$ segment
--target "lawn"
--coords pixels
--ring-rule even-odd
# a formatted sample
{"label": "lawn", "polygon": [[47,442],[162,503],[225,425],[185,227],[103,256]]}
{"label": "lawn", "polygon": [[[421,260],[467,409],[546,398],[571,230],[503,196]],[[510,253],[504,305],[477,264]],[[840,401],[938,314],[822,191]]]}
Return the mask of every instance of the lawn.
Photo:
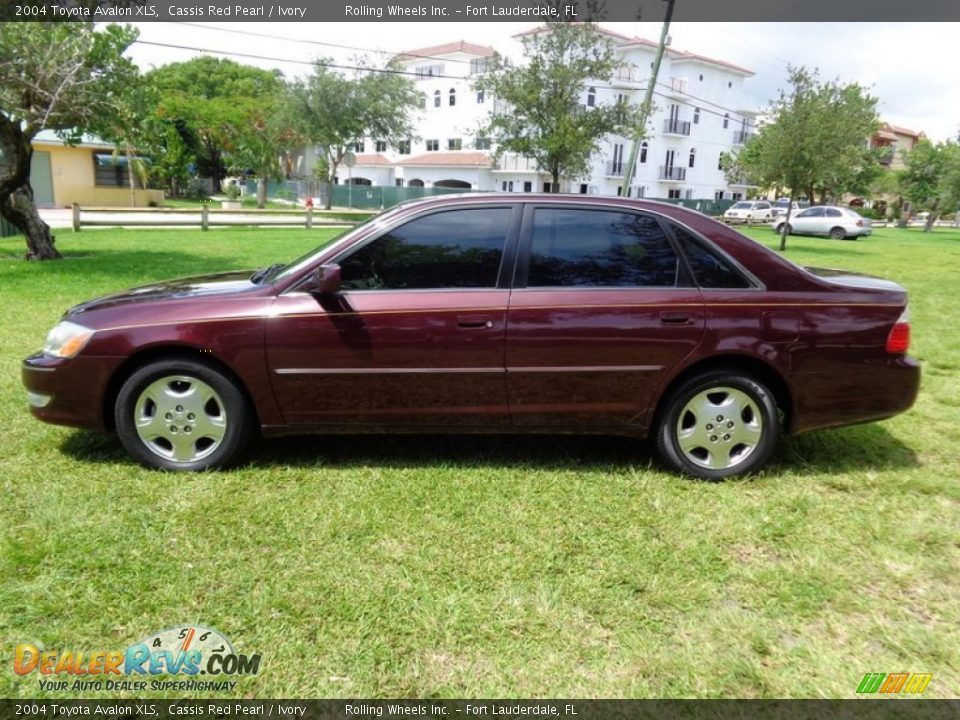
{"label": "lawn", "polygon": [[[24,264],[22,240],[0,239],[0,302],[7,312],[0,340],[0,481],[4,498],[0,507],[0,697],[72,696],[39,691],[35,674],[22,680],[11,671],[14,644],[33,641],[55,649],[120,650],[159,629],[194,622],[220,629],[241,653],[263,653],[259,675],[241,680],[234,697],[528,697],[851,697],[865,672],[933,672],[926,696],[956,697],[960,692],[960,372],[960,232],[887,229],[857,243],[792,237],[787,255],[800,263],[849,268],[894,278],[911,290],[915,355],[925,362],[922,394],[912,412],[885,422],[785,439],[766,472],[751,480],[713,484],[693,482],[660,470],[648,445],[619,439],[472,437],[339,437],[262,442],[239,470],[190,476],[156,474],[131,464],[114,438],[44,425],[29,417],[19,379],[19,365],[68,306],[89,297],[162,277],[263,265],[294,257],[334,231],[223,229],[59,232],[58,245],[68,258],[60,263]],[[750,234],[773,246],[770,230],[752,229]]]}

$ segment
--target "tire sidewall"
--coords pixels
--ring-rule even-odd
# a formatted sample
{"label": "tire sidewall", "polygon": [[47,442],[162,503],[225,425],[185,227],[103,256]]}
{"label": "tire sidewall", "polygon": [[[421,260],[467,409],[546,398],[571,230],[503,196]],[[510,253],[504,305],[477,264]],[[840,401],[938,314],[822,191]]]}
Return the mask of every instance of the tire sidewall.
{"label": "tire sidewall", "polygon": [[[690,379],[672,392],[666,401],[657,428],[657,447],[662,459],[675,469],[686,475],[710,481],[718,481],[731,477],[750,474],[766,463],[776,446],[780,432],[780,423],[778,411],[773,395],[763,384],[744,374],[733,371],[713,371]],[[735,388],[748,394],[756,403],[762,415],[763,431],[760,442],[746,460],[732,468],[717,470],[703,468],[689,460],[679,447],[676,428],[680,413],[691,398],[709,388],[721,386]]]}
{"label": "tire sidewall", "polygon": [[[241,451],[247,444],[251,430],[251,414],[245,397],[235,384],[221,372],[204,363],[185,359],[168,359],[151,363],[137,370],[123,383],[115,401],[114,414],[117,434],[125,449],[141,464],[154,469],[182,471],[199,471],[224,467],[235,461]],[[222,442],[213,453],[197,461],[185,463],[171,461],[152,452],[139,437],[133,419],[135,405],[142,391],[154,381],[169,375],[183,375],[193,377],[210,385],[217,393],[224,406],[227,418],[227,428]]]}

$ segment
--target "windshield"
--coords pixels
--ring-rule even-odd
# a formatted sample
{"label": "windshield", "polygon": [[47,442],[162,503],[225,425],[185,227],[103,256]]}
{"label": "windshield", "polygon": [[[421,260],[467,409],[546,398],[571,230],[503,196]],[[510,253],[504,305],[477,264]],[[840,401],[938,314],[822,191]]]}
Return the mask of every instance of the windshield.
{"label": "windshield", "polygon": [[749,209],[752,207],[752,203],[746,202],[741,202],[733,205],[730,209],[739,209],[737,210]]}
{"label": "windshield", "polygon": [[376,215],[356,226],[347,228],[330,239],[287,264],[279,266],[262,279],[261,282],[272,283],[285,278],[297,272],[311,262],[317,254],[324,250],[330,245],[359,230],[384,219],[386,215]]}

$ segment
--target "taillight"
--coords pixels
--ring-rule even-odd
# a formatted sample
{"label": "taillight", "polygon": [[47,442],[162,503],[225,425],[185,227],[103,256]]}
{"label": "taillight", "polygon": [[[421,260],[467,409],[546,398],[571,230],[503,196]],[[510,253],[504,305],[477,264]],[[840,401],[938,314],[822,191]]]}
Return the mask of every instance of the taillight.
{"label": "taillight", "polygon": [[886,342],[886,352],[892,354],[903,354],[908,351],[910,342],[909,308],[906,308],[891,329]]}
{"label": "taillight", "polygon": [[857,227],[863,227],[863,222],[862,220],[858,220],[856,223]]}

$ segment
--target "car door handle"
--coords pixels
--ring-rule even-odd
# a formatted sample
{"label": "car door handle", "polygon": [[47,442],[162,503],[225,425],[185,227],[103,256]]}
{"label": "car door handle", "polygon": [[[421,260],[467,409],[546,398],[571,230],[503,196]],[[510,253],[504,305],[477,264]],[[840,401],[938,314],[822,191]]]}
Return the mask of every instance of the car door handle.
{"label": "car door handle", "polygon": [[489,329],[494,327],[494,323],[493,319],[487,316],[481,316],[461,315],[456,318],[458,327],[465,329]]}
{"label": "car door handle", "polygon": [[676,325],[683,324],[690,324],[692,321],[690,314],[681,312],[662,312],[660,315],[661,322],[667,324],[672,324]]}

